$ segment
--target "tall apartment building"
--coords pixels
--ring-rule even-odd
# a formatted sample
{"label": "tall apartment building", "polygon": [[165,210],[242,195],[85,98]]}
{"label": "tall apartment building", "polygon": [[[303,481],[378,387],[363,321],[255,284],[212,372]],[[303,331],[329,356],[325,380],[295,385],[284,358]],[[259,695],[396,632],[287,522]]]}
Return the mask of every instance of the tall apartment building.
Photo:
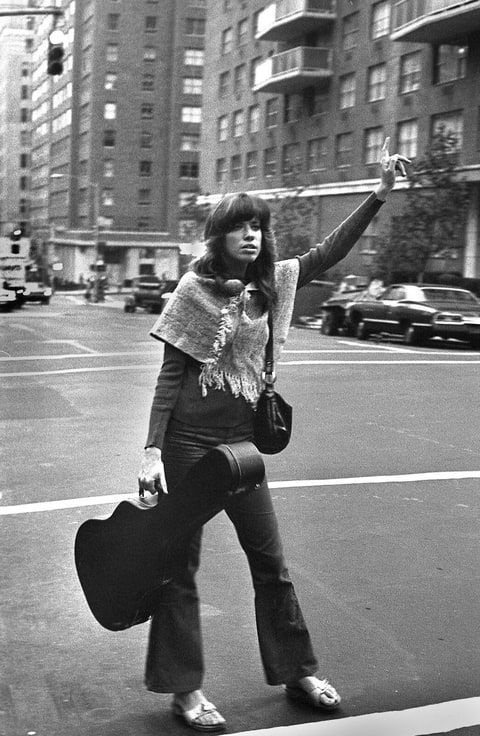
{"label": "tall apartment building", "polygon": [[[30,49],[32,41],[32,32],[26,19],[20,16],[15,18],[0,18],[0,235],[6,235],[12,226],[20,225],[28,235],[29,229],[30,209],[29,194],[30,140]],[[16,8],[27,7],[27,0],[17,0]],[[10,8],[16,6],[12,1]]]}
{"label": "tall apartment building", "polygon": [[[56,0],[64,15],[56,22],[66,36],[64,70],[60,76],[47,77],[48,36],[55,21],[50,15],[37,22],[32,79],[32,225],[39,233],[49,231],[57,259],[63,263],[65,277],[77,281],[81,273],[84,278],[97,255],[104,261],[111,278],[117,282],[148,271],[174,278],[178,275],[179,234],[178,229],[179,204],[197,190],[201,113],[205,17],[204,0]],[[51,0],[43,0],[44,5],[52,5]]]}
{"label": "tall apartment building", "polygon": [[[465,248],[454,265],[467,276],[480,277],[479,239],[480,193],[480,0],[310,0],[245,1],[209,0],[206,45],[205,85],[200,188],[213,201],[226,191],[253,191],[271,197],[281,192],[292,175],[305,188],[302,195],[315,197],[319,214],[319,238],[327,234],[359,203],[378,181],[380,152],[385,136],[391,136],[391,152],[395,150],[413,159],[424,152],[436,131],[443,126],[457,135],[460,174],[469,181],[472,194]],[[378,233],[388,228],[388,220],[401,209],[404,198],[401,184],[366,232],[359,247],[349,257],[346,268],[358,273],[367,271]]]}

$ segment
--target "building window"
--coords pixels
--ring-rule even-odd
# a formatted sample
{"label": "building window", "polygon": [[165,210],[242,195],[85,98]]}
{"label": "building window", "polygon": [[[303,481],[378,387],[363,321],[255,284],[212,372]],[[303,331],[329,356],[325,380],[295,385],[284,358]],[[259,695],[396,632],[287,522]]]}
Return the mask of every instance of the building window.
{"label": "building window", "polygon": [[294,94],[292,95],[285,95],[284,100],[284,122],[287,123],[298,121],[300,116],[300,99],[298,95]]}
{"label": "building window", "polygon": [[106,62],[109,63],[117,62],[119,58],[118,48],[118,44],[108,43],[106,46]]}
{"label": "building window", "polygon": [[21,153],[20,156],[20,168],[27,168],[29,164],[29,158],[28,154],[24,153]]}
{"label": "building window", "polygon": [[105,130],[104,132],[103,139],[103,143],[104,147],[114,147],[116,142],[116,131],[114,130]]}
{"label": "building window", "polygon": [[246,44],[248,40],[248,20],[249,19],[245,18],[240,20],[237,26],[237,46],[241,46]]}
{"label": "building window", "polygon": [[364,141],[365,147],[364,158],[367,165],[380,163],[382,147],[384,140],[384,134],[383,127],[378,126],[376,127],[367,129],[365,132],[365,137]]}
{"label": "building window", "polygon": [[189,66],[204,66],[204,49],[185,49],[184,54],[184,65]]}
{"label": "building window", "polygon": [[201,123],[201,116],[202,108],[198,106],[182,106],[182,122],[187,123]]}
{"label": "building window", "polygon": [[383,0],[373,5],[371,19],[371,39],[373,40],[389,34],[390,30],[390,0]]}
{"label": "building window", "polygon": [[198,162],[191,161],[189,162],[181,162],[180,165],[179,172],[180,178],[184,178],[197,179],[199,174],[199,166]]}
{"label": "building window", "polygon": [[112,159],[105,159],[103,162],[103,176],[107,178],[112,178],[114,175],[114,160]]}
{"label": "building window", "polygon": [[353,146],[353,133],[344,133],[336,136],[335,161],[335,167],[343,167],[351,165]]}
{"label": "building window", "polygon": [[205,19],[197,18],[185,18],[185,34],[189,36],[205,36]]}
{"label": "building window", "polygon": [[419,89],[421,76],[421,56],[420,52],[414,52],[409,54],[402,56],[400,60],[400,93],[407,93]]}
{"label": "building window", "polygon": [[246,81],[246,67],[244,63],[234,68],[234,92],[237,96],[244,92]]}
{"label": "building window", "polygon": [[456,139],[455,151],[461,150],[463,145],[463,115],[461,111],[455,111],[432,116],[432,121],[431,132],[432,138],[441,132],[445,135],[452,136]]}
{"label": "building window", "polygon": [[248,180],[254,179],[257,177],[258,169],[258,151],[247,151],[246,168],[246,176]]}
{"label": "building window", "polygon": [[115,91],[117,88],[117,81],[118,77],[117,73],[111,72],[106,72],[105,77],[104,87],[106,90]]}
{"label": "building window", "polygon": [[242,136],[244,132],[244,114],[243,110],[238,110],[233,113],[233,136],[234,138]]}
{"label": "building window", "polygon": [[154,105],[151,103],[142,103],[141,106],[140,112],[140,116],[142,120],[150,120],[154,118]]}
{"label": "building window", "polygon": [[146,16],[145,19],[145,32],[149,33],[153,33],[157,31],[158,27],[158,17],[156,16]]}
{"label": "building window", "polygon": [[467,66],[468,46],[464,45],[438,45],[434,51],[434,84],[440,84],[461,79],[466,77]]}
{"label": "building window", "polygon": [[233,32],[231,27],[226,29],[222,32],[221,41],[221,54],[224,55],[232,51],[233,45]]}
{"label": "building window", "polygon": [[153,134],[149,132],[141,132],[140,137],[140,148],[143,149],[151,149],[153,146]]}
{"label": "building window", "polygon": [[241,179],[242,167],[242,160],[240,154],[237,154],[231,157],[231,181],[238,181]]}
{"label": "building window", "polygon": [[180,146],[180,150],[185,151],[200,151],[200,135],[192,133],[182,133],[181,138]]}
{"label": "building window", "polygon": [[29,109],[27,108],[23,108],[23,106],[20,110],[20,122],[25,123],[29,122]]}
{"label": "building window", "polygon": [[144,73],[142,77],[142,90],[145,91],[152,91],[154,90],[155,82],[155,75],[150,73]]}
{"label": "building window", "polygon": [[355,107],[356,95],[356,82],[355,73],[350,73],[352,74],[345,75],[340,78],[339,91],[339,109],[345,109]]}
{"label": "building window", "polygon": [[229,90],[230,80],[230,71],[225,71],[219,75],[218,96],[220,98],[227,96]]}
{"label": "building window", "polygon": [[227,174],[227,162],[225,158],[221,158],[216,160],[216,182],[219,184],[225,182]]}
{"label": "building window", "polygon": [[342,37],[342,46],[344,51],[350,50],[356,47],[358,38],[359,28],[359,12],[355,12],[343,18]]}
{"label": "building window", "polygon": [[284,175],[294,173],[300,162],[300,148],[298,143],[292,143],[283,145],[282,154],[282,172]]}
{"label": "building window", "polygon": [[269,128],[276,127],[278,123],[278,97],[267,99],[266,108],[266,127]]}
{"label": "building window", "polygon": [[217,137],[219,142],[227,141],[228,137],[228,115],[224,115],[218,118],[217,125]]}
{"label": "building window", "polygon": [[102,205],[107,206],[113,206],[114,202],[113,191],[113,189],[109,188],[104,188],[102,191]]}
{"label": "building window", "polygon": [[224,12],[228,11],[232,9],[232,1],[234,0],[223,0],[223,10]]}
{"label": "building window", "polygon": [[367,100],[370,102],[385,99],[386,93],[387,65],[383,63],[369,68],[368,72],[367,91]]}
{"label": "building window", "polygon": [[141,160],[139,163],[139,172],[140,176],[151,176],[152,172],[152,161],[150,160]]}
{"label": "building window", "polygon": [[118,30],[119,26],[120,18],[120,14],[114,13],[110,13],[108,14],[107,15],[107,30],[114,31]]}
{"label": "building window", "polygon": [[155,47],[145,47],[143,51],[143,60],[146,62],[152,62],[156,61],[157,55],[157,51]]}
{"label": "building window", "polygon": [[202,78],[185,77],[183,80],[183,93],[193,95],[202,95],[202,86],[203,82]]}
{"label": "building window", "polygon": [[264,164],[263,171],[265,177],[271,177],[275,176],[276,172],[276,164],[277,154],[276,147],[270,147],[264,150]]}
{"label": "building window", "polygon": [[248,114],[248,133],[255,133],[259,131],[260,119],[260,106],[258,104],[250,106]]}
{"label": "building window", "polygon": [[109,102],[104,104],[104,119],[107,120],[115,120],[117,116],[117,104],[115,103]]}
{"label": "building window", "polygon": [[255,85],[255,81],[257,74],[257,70],[259,66],[262,62],[262,57],[256,57],[250,61],[249,81],[249,85],[252,89]]}
{"label": "building window", "polygon": [[307,162],[308,170],[311,172],[322,170],[326,168],[327,155],[328,151],[328,137],[322,137],[309,140],[307,147]]}
{"label": "building window", "polygon": [[397,149],[399,154],[413,160],[417,155],[418,129],[418,124],[417,120],[409,120],[407,121],[403,121],[398,124],[397,135]]}

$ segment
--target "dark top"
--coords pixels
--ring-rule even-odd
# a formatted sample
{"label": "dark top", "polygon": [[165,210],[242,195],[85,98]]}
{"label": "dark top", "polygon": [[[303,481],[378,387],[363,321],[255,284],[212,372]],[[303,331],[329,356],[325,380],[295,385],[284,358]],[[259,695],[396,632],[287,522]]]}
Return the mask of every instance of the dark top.
{"label": "dark top", "polygon": [[[161,449],[164,437],[170,417],[185,424],[200,427],[231,427],[243,425],[251,419],[253,409],[243,396],[234,397],[228,387],[224,390],[209,389],[206,397],[202,396],[199,381],[200,363],[166,342],[163,363],[157,382],[151,410],[146,447],[153,445]],[[382,205],[373,192],[345,221],[320,243],[298,258],[300,267],[297,289],[302,287],[330,268],[346,256]]]}

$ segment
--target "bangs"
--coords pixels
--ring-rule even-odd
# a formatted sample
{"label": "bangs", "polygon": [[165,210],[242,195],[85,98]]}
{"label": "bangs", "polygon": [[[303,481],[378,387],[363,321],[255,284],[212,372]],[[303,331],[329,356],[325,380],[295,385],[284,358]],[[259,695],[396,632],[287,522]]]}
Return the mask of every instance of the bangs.
{"label": "bangs", "polygon": [[228,196],[222,199],[215,209],[209,216],[206,223],[204,235],[206,239],[210,237],[227,233],[235,225],[239,222],[248,221],[254,219],[258,219],[262,229],[268,227],[270,220],[270,210],[266,202],[261,198],[249,195],[245,193],[241,193]]}

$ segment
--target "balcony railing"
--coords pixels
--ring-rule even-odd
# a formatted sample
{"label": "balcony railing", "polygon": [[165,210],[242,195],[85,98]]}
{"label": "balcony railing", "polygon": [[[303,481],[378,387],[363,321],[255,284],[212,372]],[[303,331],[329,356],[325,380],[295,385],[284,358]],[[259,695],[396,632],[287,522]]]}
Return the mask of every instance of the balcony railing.
{"label": "balcony railing", "polygon": [[279,0],[266,7],[259,17],[256,39],[283,41],[299,37],[309,32],[314,31],[335,20],[337,15],[337,0]]}
{"label": "balcony railing", "polygon": [[256,70],[253,91],[275,92],[287,94],[298,91],[306,86],[315,85],[329,79],[333,73],[333,53],[331,48],[307,47],[296,47],[270,57],[258,65]]}
{"label": "balcony railing", "polygon": [[394,7],[392,40],[434,43],[452,40],[464,35],[480,30],[480,0],[396,0]]}

